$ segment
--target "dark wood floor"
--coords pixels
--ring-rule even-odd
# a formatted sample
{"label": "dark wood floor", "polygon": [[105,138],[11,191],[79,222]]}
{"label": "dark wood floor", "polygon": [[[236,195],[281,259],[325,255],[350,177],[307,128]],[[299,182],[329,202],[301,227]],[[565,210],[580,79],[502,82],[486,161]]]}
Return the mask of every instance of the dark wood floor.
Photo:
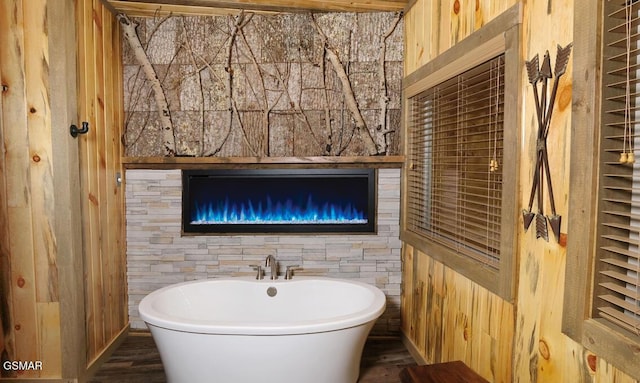
{"label": "dark wood floor", "polygon": [[[127,337],[119,348],[114,353],[101,367],[89,383],[165,383],[166,379],[159,354],[151,336],[147,333],[132,333]],[[406,366],[416,364],[400,339],[370,339],[365,346],[364,352],[362,357],[360,383],[400,383],[399,372]]]}

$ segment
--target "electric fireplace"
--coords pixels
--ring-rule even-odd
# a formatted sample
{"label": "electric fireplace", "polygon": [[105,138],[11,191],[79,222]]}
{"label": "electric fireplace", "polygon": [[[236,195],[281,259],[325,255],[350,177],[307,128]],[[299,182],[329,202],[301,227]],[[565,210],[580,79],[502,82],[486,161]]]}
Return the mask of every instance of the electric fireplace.
{"label": "electric fireplace", "polygon": [[182,170],[183,189],[182,200],[182,228],[184,234],[263,233],[375,233],[376,186],[374,169],[208,169]]}

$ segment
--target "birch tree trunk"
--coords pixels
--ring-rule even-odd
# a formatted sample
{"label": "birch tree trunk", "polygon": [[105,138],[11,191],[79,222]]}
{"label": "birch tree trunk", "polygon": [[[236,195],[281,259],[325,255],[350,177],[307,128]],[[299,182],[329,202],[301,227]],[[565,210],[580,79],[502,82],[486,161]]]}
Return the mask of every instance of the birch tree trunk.
{"label": "birch tree trunk", "polygon": [[378,134],[377,136],[378,142],[377,141],[378,148],[384,148],[384,153],[387,153],[388,149],[388,145],[387,135],[393,131],[387,128],[387,116],[388,106],[390,99],[388,95],[388,90],[386,78],[385,64],[386,60],[387,40],[395,30],[402,17],[402,12],[398,12],[391,25],[384,35],[381,36],[380,43],[379,70],[379,87],[380,99],[379,104],[380,112],[379,123],[377,128]]}
{"label": "birch tree trunk", "polygon": [[168,102],[160,81],[153,67],[148,58],[136,32],[137,23],[132,22],[126,14],[118,14],[117,18],[123,29],[124,36],[131,48],[147,79],[151,85],[158,111],[158,115],[163,135],[163,147],[165,155],[169,157],[176,155],[175,135]]}
{"label": "birch tree trunk", "polygon": [[311,15],[312,20],[315,27],[322,39],[325,52],[327,58],[332,65],[341,83],[346,105],[355,121],[357,130],[359,131],[369,155],[379,154],[382,150],[376,144],[371,133],[368,128],[360,111],[352,89],[350,81],[342,63],[334,50],[329,46],[327,37],[316,22],[314,16]]}

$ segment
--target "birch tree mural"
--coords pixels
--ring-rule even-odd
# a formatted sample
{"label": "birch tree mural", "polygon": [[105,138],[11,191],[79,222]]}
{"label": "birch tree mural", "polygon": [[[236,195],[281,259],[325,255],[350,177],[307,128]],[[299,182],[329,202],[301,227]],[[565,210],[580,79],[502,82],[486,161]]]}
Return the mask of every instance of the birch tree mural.
{"label": "birch tree mural", "polygon": [[120,15],[124,38],[125,133],[123,137],[127,156],[350,156],[398,154],[403,47],[401,13],[262,14],[242,11],[234,15],[197,17],[175,16],[148,18],[130,18]]}

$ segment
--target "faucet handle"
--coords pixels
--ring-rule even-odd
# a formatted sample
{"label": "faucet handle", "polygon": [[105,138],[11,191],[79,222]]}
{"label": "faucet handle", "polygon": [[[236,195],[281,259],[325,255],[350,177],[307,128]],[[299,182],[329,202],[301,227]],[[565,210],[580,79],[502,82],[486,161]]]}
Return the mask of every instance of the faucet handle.
{"label": "faucet handle", "polygon": [[264,277],[265,272],[261,265],[250,265],[253,269],[257,271],[256,278],[258,280],[262,280]]}
{"label": "faucet handle", "polygon": [[298,265],[289,265],[287,266],[286,267],[285,276],[285,280],[288,280],[293,279],[293,274],[294,270],[303,270],[303,268]]}

